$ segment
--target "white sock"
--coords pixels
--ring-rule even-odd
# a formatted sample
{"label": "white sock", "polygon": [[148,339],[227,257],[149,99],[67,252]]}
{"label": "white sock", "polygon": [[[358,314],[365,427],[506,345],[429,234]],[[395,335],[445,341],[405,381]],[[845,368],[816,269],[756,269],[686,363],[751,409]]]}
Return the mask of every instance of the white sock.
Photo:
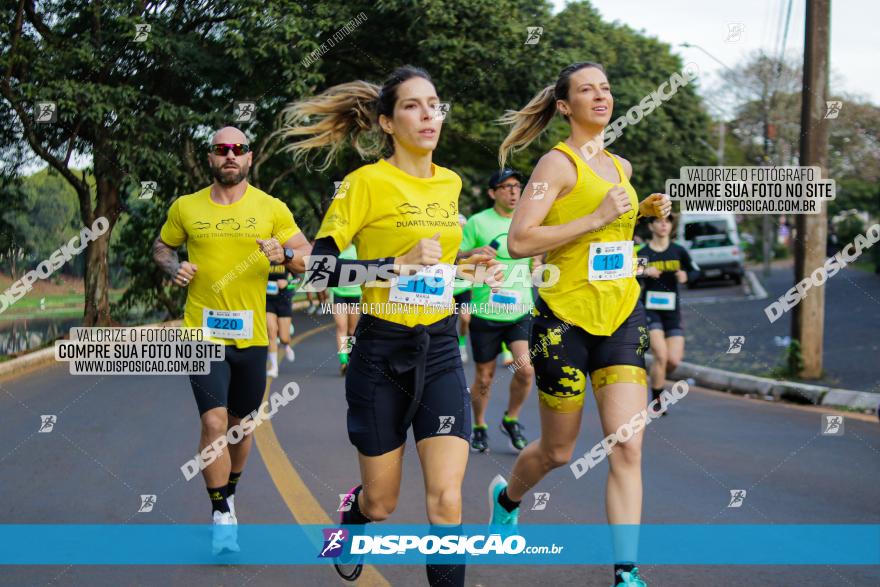
{"label": "white sock", "polygon": [[277,370],[278,366],[277,355],[276,353],[272,353],[270,352],[268,357],[269,359],[271,370]]}

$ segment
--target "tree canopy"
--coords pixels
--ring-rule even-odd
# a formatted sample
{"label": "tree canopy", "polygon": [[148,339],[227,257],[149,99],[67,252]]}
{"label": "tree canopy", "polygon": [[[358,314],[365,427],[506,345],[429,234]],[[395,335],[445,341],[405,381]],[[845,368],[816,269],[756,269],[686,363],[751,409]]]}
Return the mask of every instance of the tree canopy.
{"label": "tree canopy", "polygon": [[[255,153],[250,182],[287,202],[308,237],[314,234],[333,191],[333,182],[363,162],[349,149],[325,173],[293,166],[272,135],[284,105],[342,82],[360,79],[381,82],[394,68],[407,63],[423,67],[433,76],[441,100],[451,104],[435,161],[458,172],[464,180],[461,209],[473,213],[488,205],[484,183],[497,165],[497,150],[506,130],[494,122],[505,110],[521,108],[538,90],[554,82],[563,66],[580,60],[604,63],[615,97],[615,116],[621,116],[684,65],[667,45],[623,25],[604,22],[588,2],[572,3],[555,15],[549,2],[529,0],[428,0],[417,3],[405,0],[306,2],[233,0],[217,4],[208,2],[81,3],[24,1],[3,3],[0,12],[0,70],[0,120],[3,124],[2,175],[13,178],[35,152],[73,188],[82,225],[103,214],[115,224],[122,215],[121,237],[112,244],[131,277],[119,311],[146,306],[179,316],[183,296],[152,263],[150,248],[172,199],[207,185],[206,142],[212,130],[231,123],[248,133]],[[713,157],[708,141],[709,122],[692,83],[638,124],[629,126],[611,148],[634,163],[633,183],[642,196],[662,189],[665,178],[677,176],[679,166],[711,164]],[[91,245],[87,261],[87,323],[108,322],[107,279],[108,246],[102,239]],[[538,142],[512,158],[513,165],[528,173],[541,154],[566,134],[566,124],[559,118]],[[36,123],[33,110],[37,101],[55,101],[58,121],[51,124]],[[254,103],[250,120],[235,120],[235,102]],[[75,155],[90,157],[93,165],[79,173],[68,166]],[[138,198],[142,181],[156,182],[152,199]],[[537,43],[526,44],[528,27],[543,27]],[[307,58],[323,45],[333,45],[313,61]],[[338,32],[361,13],[360,24]]]}

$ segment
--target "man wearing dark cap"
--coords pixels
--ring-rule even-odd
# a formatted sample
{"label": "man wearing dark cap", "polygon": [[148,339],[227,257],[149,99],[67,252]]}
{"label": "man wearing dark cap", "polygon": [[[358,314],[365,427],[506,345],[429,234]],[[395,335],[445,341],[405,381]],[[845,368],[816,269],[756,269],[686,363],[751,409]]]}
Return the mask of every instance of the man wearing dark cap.
{"label": "man wearing dark cap", "polygon": [[471,449],[475,452],[486,452],[488,448],[488,427],[485,418],[497,357],[502,351],[502,344],[506,344],[514,356],[513,370],[508,407],[500,425],[501,431],[508,437],[510,445],[516,451],[522,450],[528,443],[518,419],[520,410],[531,390],[534,373],[529,357],[528,347],[531,313],[533,305],[530,258],[512,259],[507,248],[507,237],[514,209],[521,195],[523,175],[514,170],[507,168],[494,172],[489,181],[488,193],[494,206],[472,216],[464,227],[461,249],[463,258],[475,253],[490,254],[505,266],[503,285],[494,292],[488,285],[475,285],[472,293],[470,335],[476,372],[472,395],[474,422]]}

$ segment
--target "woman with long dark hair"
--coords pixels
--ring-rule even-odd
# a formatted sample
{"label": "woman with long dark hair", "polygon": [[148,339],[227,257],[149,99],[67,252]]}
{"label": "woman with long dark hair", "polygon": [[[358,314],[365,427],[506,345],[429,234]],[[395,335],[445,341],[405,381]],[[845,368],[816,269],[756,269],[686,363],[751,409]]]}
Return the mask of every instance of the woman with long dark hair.
{"label": "woman with long dark hair", "polygon": [[[362,308],[346,375],[348,437],[357,450],[362,480],[347,494],[340,522],[347,525],[387,520],[398,503],[407,430],[412,429],[424,476],[427,515],[434,534],[458,534],[461,521],[461,488],[468,457],[471,428],[470,398],[460,358],[452,300],[455,260],[462,236],[457,205],[462,183],[457,173],[433,163],[432,157],[440,136],[444,111],[430,77],[423,69],[408,66],[396,69],[382,86],[362,81],[341,84],[288,107],[282,135],[297,140],[287,147],[300,162],[313,151],[326,148],[325,168],[343,145],[351,144],[364,159],[385,156],[352,172],[344,178],[345,193],[335,197],[322,222],[310,260],[307,281],[338,285],[340,276],[353,274],[353,265],[388,281],[377,283],[372,275],[363,287]],[[427,571],[429,585],[464,585],[465,564],[434,564],[429,557]],[[359,260],[339,260],[339,252],[354,242]],[[487,256],[473,256],[462,263],[491,265]],[[394,267],[394,275],[388,277],[387,268]]]}

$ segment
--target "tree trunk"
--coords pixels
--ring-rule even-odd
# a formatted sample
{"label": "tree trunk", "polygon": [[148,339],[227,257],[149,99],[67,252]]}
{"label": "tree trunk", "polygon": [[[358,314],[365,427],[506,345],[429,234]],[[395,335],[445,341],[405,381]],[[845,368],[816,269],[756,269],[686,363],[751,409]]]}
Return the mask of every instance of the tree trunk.
{"label": "tree trunk", "polygon": [[109,295],[109,271],[108,264],[109,242],[113,227],[112,224],[109,231],[89,244],[85,253],[86,257],[85,278],[85,292],[84,299],[85,305],[83,321],[83,326],[111,326]]}
{"label": "tree trunk", "polygon": [[104,217],[110,223],[107,232],[90,242],[86,251],[84,311],[83,326],[111,326],[111,319],[109,297],[109,245],[111,236],[120,212],[120,186],[122,178],[117,168],[104,157],[95,156],[94,172],[95,176],[96,202],[95,213],[83,218],[87,226],[91,227],[97,218]]}

